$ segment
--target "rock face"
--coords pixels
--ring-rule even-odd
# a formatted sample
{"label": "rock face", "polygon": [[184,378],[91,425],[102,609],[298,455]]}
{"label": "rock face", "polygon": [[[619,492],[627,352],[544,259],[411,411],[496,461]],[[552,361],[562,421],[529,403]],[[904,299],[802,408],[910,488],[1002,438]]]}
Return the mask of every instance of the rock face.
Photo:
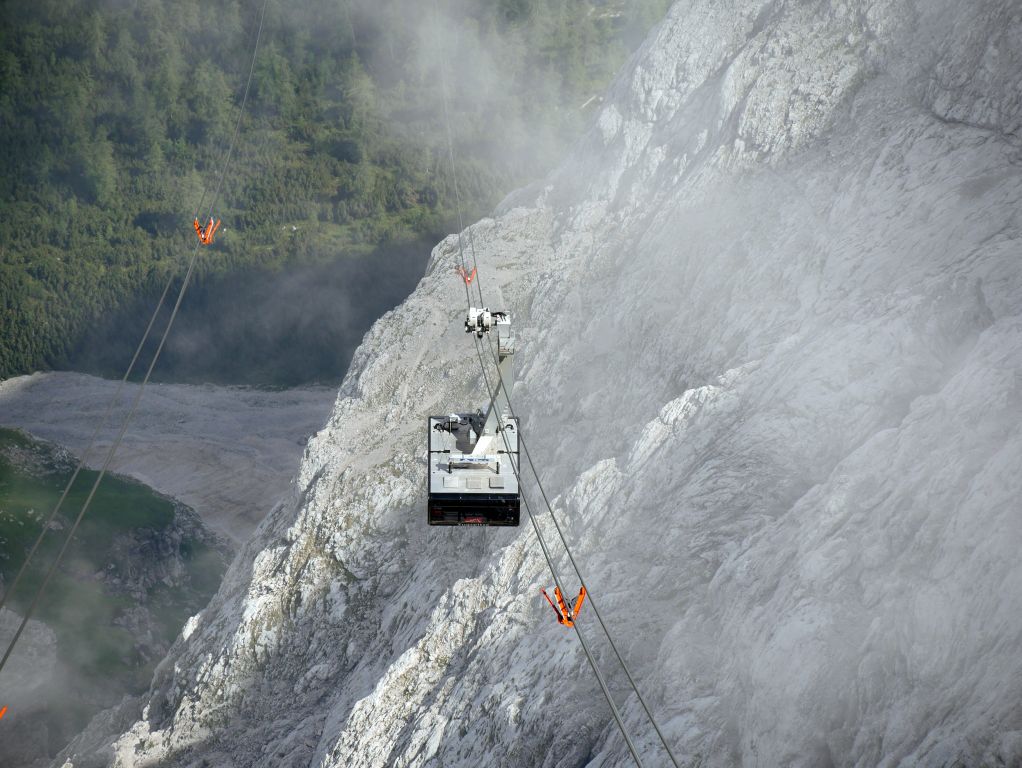
{"label": "rock face", "polygon": [[[5,669],[4,703],[0,704],[18,712],[21,728],[7,726],[2,732],[3,740],[0,744],[0,753],[6,764],[29,765],[34,758],[50,756],[56,751],[51,746],[53,724],[44,716],[51,689],[60,683],[58,669],[57,639],[52,630],[41,622],[30,619]],[[18,628],[23,617],[3,607],[0,611],[0,640],[6,652],[8,644]]]}
{"label": "rock face", "polygon": [[[707,766],[1020,765],[1022,759],[1022,335],[1019,212],[1022,201],[1022,12],[1013,0],[824,2],[686,0],[678,3],[620,76],[590,133],[547,182],[517,193],[465,234],[488,306],[513,310],[519,342],[515,405],[527,446],[593,594],[680,761]],[[214,601],[192,621],[158,670],[148,697],[103,714],[65,753],[66,765],[367,766],[604,766],[629,764],[627,751],[574,638],[554,623],[536,588],[551,582],[530,526],[511,531],[431,530],[424,523],[425,416],[486,404],[478,358],[461,326],[465,294],[455,274],[457,239],[436,247],[429,272],[409,300],[376,323],[357,353],[329,421],[308,446],[292,498],[273,511],[238,555]],[[647,765],[668,762],[585,608],[582,621]],[[526,499],[554,539],[535,481],[525,472]]]}

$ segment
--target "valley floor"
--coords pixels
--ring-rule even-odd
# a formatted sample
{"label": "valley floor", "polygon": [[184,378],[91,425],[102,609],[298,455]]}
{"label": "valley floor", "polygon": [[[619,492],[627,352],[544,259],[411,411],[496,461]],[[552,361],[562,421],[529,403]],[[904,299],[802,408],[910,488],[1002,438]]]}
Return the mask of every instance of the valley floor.
{"label": "valley floor", "polygon": [[[328,387],[307,387],[279,391],[206,385],[149,384],[111,466],[112,471],[134,478],[192,507],[211,529],[237,547],[285,492],[298,467],[307,438],[318,431],[328,417],[335,398],[335,390]],[[53,372],[13,378],[0,382],[0,426],[18,428],[67,448],[80,458],[120,383],[73,372]],[[139,388],[131,383],[125,386],[109,421],[85,463],[91,468],[101,467],[109,447]]]}

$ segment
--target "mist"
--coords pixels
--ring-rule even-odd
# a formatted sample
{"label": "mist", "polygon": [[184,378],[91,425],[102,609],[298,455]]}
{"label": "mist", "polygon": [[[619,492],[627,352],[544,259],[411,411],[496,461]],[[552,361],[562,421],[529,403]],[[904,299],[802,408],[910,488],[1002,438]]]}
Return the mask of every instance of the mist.
{"label": "mist", "polygon": [[[406,104],[392,116],[391,129],[412,138],[426,121],[435,127],[437,172],[449,175],[446,140],[448,117],[456,157],[469,159],[515,182],[504,194],[548,174],[594,114],[607,84],[670,4],[661,0],[639,0],[635,2],[593,2],[578,4],[589,12],[580,16],[567,3],[545,0],[505,0],[493,3],[464,0],[424,3],[413,0],[353,0],[349,17],[355,32],[356,50],[366,53],[367,67],[382,88],[395,87],[406,93]],[[597,49],[586,48],[599,33],[607,36],[607,45]],[[577,60],[570,59],[571,51],[584,48],[587,55]],[[384,29],[389,43],[374,44]],[[471,190],[472,178],[461,178],[459,182]],[[466,210],[474,210],[478,202],[465,200]]]}
{"label": "mist", "polygon": [[[153,380],[286,387],[312,383],[337,384],[347,370],[352,354],[367,330],[378,317],[401,302],[420,280],[428,247],[424,241],[378,248],[364,256],[353,255],[332,260],[297,263],[274,269],[248,268],[205,279],[190,287],[153,375]],[[70,368],[115,378],[131,355],[159,297],[150,293],[99,324],[71,355]],[[141,358],[144,365],[151,358],[169,317],[171,306],[163,307]]]}
{"label": "mist", "polygon": [[[257,63],[248,124],[237,151],[252,162],[228,176],[223,213],[226,254],[215,246],[203,257],[154,376],[155,380],[289,386],[312,383],[338,383],[345,373],[353,351],[374,320],[406,298],[423,274],[431,247],[447,233],[490,211],[504,195],[548,173],[599,105],[601,89],[665,8],[662,0],[625,4],[593,4],[587,15],[557,3],[519,2],[491,5],[472,0],[424,5],[410,0],[338,3],[309,0],[287,8],[269,8],[264,53]],[[295,51],[326,49],[348,39],[367,79],[324,84],[325,94],[342,95],[347,111],[374,110],[382,140],[379,161],[391,154],[428,179],[430,215],[412,226],[375,223],[330,247],[322,199],[289,183],[269,194],[270,176],[287,175],[279,136],[268,129],[282,108],[265,85]],[[121,376],[163,286],[151,282],[146,290],[101,317],[74,343],[60,367],[112,377]],[[252,258],[229,239],[233,231],[259,230],[275,255]],[[241,59],[247,26],[232,13],[225,20]],[[414,195],[407,178],[386,179],[388,198]],[[231,122],[221,119],[210,133],[211,146],[226,147]],[[367,158],[348,140],[333,149],[337,159]],[[597,32],[608,37],[608,45],[573,59],[573,48],[589,49]],[[165,307],[142,359],[151,355],[169,312]],[[343,112],[325,120],[349,127],[356,118]],[[162,237],[173,231],[144,219]],[[294,60],[289,70],[296,74],[305,63]],[[318,221],[304,220],[319,205]],[[310,147],[324,142],[312,137]]]}

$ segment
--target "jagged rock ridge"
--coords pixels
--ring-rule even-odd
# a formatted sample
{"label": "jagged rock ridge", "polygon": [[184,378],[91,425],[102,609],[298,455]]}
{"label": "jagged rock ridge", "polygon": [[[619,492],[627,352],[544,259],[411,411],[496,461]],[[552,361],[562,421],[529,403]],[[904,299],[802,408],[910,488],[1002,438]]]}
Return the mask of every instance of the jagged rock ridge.
{"label": "jagged rock ridge", "polygon": [[[592,588],[679,757],[699,766],[1022,764],[1022,520],[1022,378],[1019,241],[1022,15],[1014,2],[790,2],[690,0],[678,3],[620,76],[590,134],[548,181],[514,195],[469,233],[488,303],[514,311],[521,359],[515,403],[530,448]],[[536,590],[549,580],[531,531],[427,530],[423,513],[424,416],[484,401],[476,356],[462,329],[456,239],[436,247],[428,274],[407,302],[378,321],[357,353],[328,425],[310,442],[291,500],[275,509],[236,559],[217,597],[189,626],[159,670],[146,700],[105,714],[68,750],[67,765],[556,766],[628,764],[628,756],[573,639],[553,623]],[[632,731],[651,765],[666,761],[598,639],[596,644]]]}

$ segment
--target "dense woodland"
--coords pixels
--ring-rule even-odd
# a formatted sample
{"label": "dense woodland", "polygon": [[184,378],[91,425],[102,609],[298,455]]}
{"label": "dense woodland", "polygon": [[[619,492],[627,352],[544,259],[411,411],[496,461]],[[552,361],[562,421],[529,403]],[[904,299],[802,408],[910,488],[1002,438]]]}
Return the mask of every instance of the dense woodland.
{"label": "dense woodland", "polygon": [[[456,226],[455,206],[442,99],[447,92],[460,190],[467,220],[486,212],[502,195],[544,173],[582,129],[611,77],[664,11],[669,0],[439,0],[435,3],[408,0],[269,0],[248,104],[214,213],[225,221],[216,241],[199,259],[193,333],[231,296],[239,313],[291,274],[326,274],[340,282],[348,262],[384,275],[400,272],[397,294],[415,285],[431,243]],[[208,209],[237,119],[257,27],[259,0],[7,0],[0,13],[0,378],[50,367],[82,367],[121,372],[164,283],[182,271],[196,243],[191,218]],[[294,347],[293,329],[249,339],[260,347],[260,382],[289,383],[338,374],[336,363],[275,377],[273,353]],[[191,374],[230,380],[234,354],[254,356],[228,332],[222,342],[235,352],[200,343],[223,370]],[[242,312],[233,325],[249,323]]]}

